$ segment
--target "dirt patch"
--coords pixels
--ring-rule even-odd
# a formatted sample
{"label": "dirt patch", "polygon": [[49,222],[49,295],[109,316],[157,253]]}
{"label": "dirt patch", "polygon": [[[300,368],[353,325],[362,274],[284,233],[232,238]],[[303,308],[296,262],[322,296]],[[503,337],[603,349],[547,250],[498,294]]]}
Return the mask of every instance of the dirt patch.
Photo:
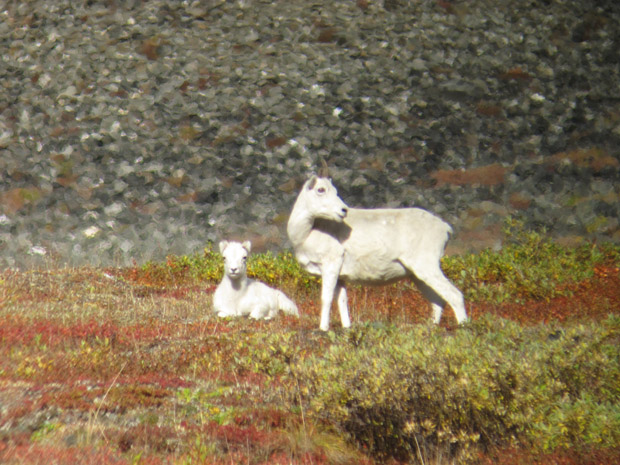
{"label": "dirt patch", "polygon": [[431,174],[431,177],[436,180],[438,188],[444,185],[452,185],[461,186],[470,185],[493,186],[503,183],[507,170],[508,169],[499,164],[493,164],[467,170],[438,170]]}
{"label": "dirt patch", "polygon": [[565,152],[561,152],[551,156],[546,163],[552,166],[557,166],[563,164],[573,164],[581,168],[587,168],[592,169],[596,174],[607,168],[614,168],[616,169],[620,167],[620,162],[615,158],[604,150],[596,148],[589,149],[581,149]]}

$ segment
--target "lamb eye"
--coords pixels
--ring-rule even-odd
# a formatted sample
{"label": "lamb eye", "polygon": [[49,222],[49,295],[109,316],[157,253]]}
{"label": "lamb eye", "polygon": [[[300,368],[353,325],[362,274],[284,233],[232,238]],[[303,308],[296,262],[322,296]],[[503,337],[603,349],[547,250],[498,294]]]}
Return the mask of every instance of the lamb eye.
{"label": "lamb eye", "polygon": [[320,194],[324,194],[326,191],[327,190],[323,187],[321,187],[317,189],[317,192]]}

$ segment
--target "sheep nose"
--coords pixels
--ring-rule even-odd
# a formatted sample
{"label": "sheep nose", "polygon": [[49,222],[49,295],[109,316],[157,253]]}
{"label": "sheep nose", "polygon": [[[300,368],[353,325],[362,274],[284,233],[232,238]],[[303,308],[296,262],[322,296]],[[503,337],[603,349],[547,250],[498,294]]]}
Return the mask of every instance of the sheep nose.
{"label": "sheep nose", "polygon": [[344,207],[343,209],[342,207],[342,212],[343,216],[346,216],[348,212],[348,208]]}

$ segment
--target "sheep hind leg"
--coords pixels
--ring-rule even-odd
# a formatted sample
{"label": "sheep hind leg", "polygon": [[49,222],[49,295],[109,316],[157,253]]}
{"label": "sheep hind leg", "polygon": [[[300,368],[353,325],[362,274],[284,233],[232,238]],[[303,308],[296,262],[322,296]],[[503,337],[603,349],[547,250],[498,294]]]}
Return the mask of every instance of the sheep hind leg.
{"label": "sheep hind leg", "polygon": [[446,301],[441,297],[429,286],[423,281],[414,276],[413,281],[417,288],[428,301],[430,302],[432,310],[433,315],[432,319],[435,324],[439,324],[443,311]]}
{"label": "sheep hind leg", "polygon": [[410,268],[414,275],[414,281],[422,293],[431,303],[433,311],[434,322],[439,323],[444,305],[447,302],[453,310],[457,321],[460,324],[466,321],[467,317],[463,295],[458,288],[447,279],[438,266],[436,270],[430,270],[426,267],[419,266]]}

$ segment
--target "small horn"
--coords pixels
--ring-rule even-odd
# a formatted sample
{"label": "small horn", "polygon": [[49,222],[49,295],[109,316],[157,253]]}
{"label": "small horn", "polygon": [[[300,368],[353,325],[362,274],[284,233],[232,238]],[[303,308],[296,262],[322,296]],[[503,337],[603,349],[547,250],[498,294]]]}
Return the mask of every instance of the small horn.
{"label": "small horn", "polygon": [[325,160],[326,159],[321,158],[321,167],[319,170],[319,176],[323,178],[328,178],[329,176],[329,168]]}

